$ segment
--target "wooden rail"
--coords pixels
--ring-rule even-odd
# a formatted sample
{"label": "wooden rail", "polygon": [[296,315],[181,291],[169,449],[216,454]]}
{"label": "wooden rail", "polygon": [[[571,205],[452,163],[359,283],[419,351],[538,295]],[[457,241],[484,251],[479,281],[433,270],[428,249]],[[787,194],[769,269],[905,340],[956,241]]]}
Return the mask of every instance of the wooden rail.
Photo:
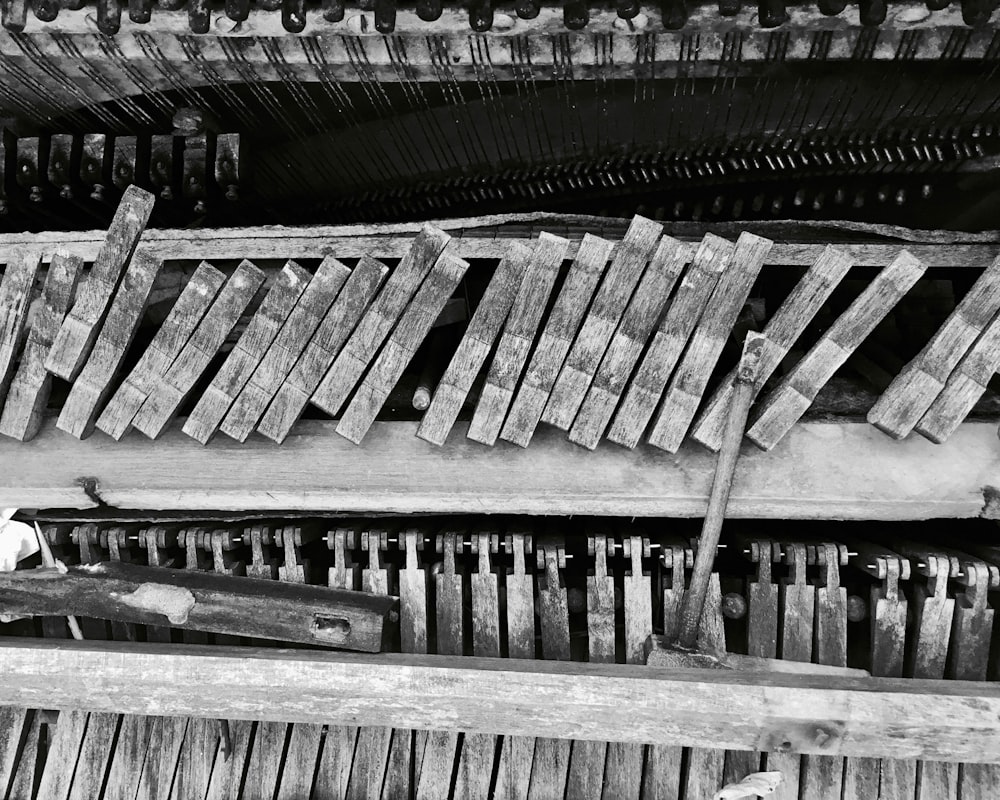
{"label": "wooden rail", "polygon": [[[28,443],[0,439],[0,507],[43,508],[94,508],[102,503],[123,509],[212,510],[474,513],[699,517],[703,515],[717,456],[688,440],[675,456],[644,445],[633,452],[605,442],[591,453],[567,441],[561,430],[539,429],[527,450],[502,442],[488,448],[466,438],[467,424],[459,423],[441,449],[415,437],[417,422],[376,422],[360,447],[335,434],[335,422],[302,420],[282,446],[255,435],[242,444],[221,437],[204,447],[182,433],[180,419],[156,442],[131,433],[118,443],[99,432],[82,442],[58,430],[49,419],[37,437]],[[905,520],[991,516],[1000,485],[1000,447],[994,423],[965,422],[943,446],[913,436],[897,442],[863,422],[803,422],[767,454],[745,441],[729,506],[729,516],[744,518]]]}
{"label": "wooden rail", "polygon": [[126,643],[60,642],[14,639],[0,642],[0,704],[132,714],[262,720],[479,733],[850,756],[912,758],[1000,763],[1000,685],[986,682],[799,676],[714,670],[665,670],[652,667],[441,656],[367,655],[287,650]]}

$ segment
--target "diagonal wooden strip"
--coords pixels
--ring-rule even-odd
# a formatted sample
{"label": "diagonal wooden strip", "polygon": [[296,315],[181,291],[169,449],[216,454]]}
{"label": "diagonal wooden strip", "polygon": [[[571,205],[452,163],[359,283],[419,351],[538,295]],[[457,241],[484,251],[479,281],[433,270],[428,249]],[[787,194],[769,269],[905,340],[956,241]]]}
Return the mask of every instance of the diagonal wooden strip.
{"label": "diagonal wooden strip", "polygon": [[155,438],[162,433],[200,377],[264,282],[264,273],[248,261],[243,261],[225,284],[200,322],[189,340],[167,371],[159,378],[133,420],[134,427],[150,438]]}
{"label": "diagonal wooden strip", "polygon": [[611,341],[570,430],[569,439],[591,450],[595,449],[612,417],[637,362],[666,304],[676,282],[691,255],[690,247],[666,235],[661,241],[634,294]]}
{"label": "diagonal wooden strip", "polygon": [[222,366],[189,415],[184,427],[185,432],[205,445],[222,423],[227,413],[276,337],[310,282],[310,274],[294,261],[288,261],[269,288],[262,302]]}
{"label": "diagonal wooden strip", "polygon": [[542,232],[532,253],[530,265],[513,303],[479,398],[467,436],[484,444],[493,445],[498,437],[519,379],[530,352],[532,344],[568,246],[567,240]]}
{"label": "diagonal wooden strip", "polygon": [[310,398],[311,402],[331,415],[336,415],[344,404],[384,342],[451,238],[442,231],[428,224],[423,226],[407,252],[359,323]]}
{"label": "diagonal wooden strip", "polygon": [[541,418],[553,387],[593,296],[612,249],[612,243],[588,233],[585,234],[534,351],[500,434],[501,438],[523,447],[527,446]]}
{"label": "diagonal wooden strip", "polygon": [[232,797],[238,797],[243,787],[246,775],[246,767],[252,738],[255,732],[256,723],[246,720],[227,720],[230,732],[230,747],[224,758],[221,751],[213,765],[205,800],[227,800]]}
{"label": "diagonal wooden strip", "polygon": [[140,324],[153,283],[162,266],[162,262],[146,249],[137,249],[116,292],[99,334],[96,338],[85,365],[78,375],[65,401],[56,426],[79,439],[85,438],[93,432],[96,419],[104,402],[112,389],[112,383]]}
{"label": "diagonal wooden strip", "polygon": [[512,306],[526,274],[531,250],[524,245],[514,244],[501,261],[475,311],[460,343],[438,384],[418,429],[417,436],[436,445],[442,445],[455,422],[473,384],[489,355]]}
{"label": "diagonal wooden strip", "polygon": [[993,319],[951,373],[940,392],[916,425],[916,431],[934,443],[942,444],[955,432],[985,392],[992,377],[1000,367],[1000,313]]}
{"label": "diagonal wooden strip", "polygon": [[126,433],[139,409],[158,379],[168,370],[185,346],[226,280],[224,274],[206,262],[201,262],[188,281],[171,310],[136,365],[105,407],[96,424],[99,429],[118,440]]}
{"label": "diagonal wooden strip", "polygon": [[143,764],[136,800],[168,800],[176,775],[181,750],[190,720],[182,717],[154,717],[146,758]]}
{"label": "diagonal wooden strip", "polygon": [[328,725],[317,770],[314,791],[317,798],[341,798],[347,796],[348,783],[355,754],[355,749],[358,739],[358,728],[349,726]]}
{"label": "diagonal wooden strip", "polygon": [[868,421],[894,438],[902,438],[909,434],[943,391],[946,383],[965,355],[1000,309],[1000,256],[993,261],[954,309],[945,322],[921,351],[898,375],[878,399],[867,415]]}
{"label": "diagonal wooden strip", "polygon": [[[242,795],[249,800],[265,800],[265,798],[274,798],[277,791],[280,775],[280,768],[290,730],[295,727],[283,722],[271,721],[259,721],[255,727],[246,764],[246,776]],[[312,770],[308,778],[311,785]]]}
{"label": "diagonal wooden strip", "polygon": [[15,372],[19,351],[24,341],[29,307],[35,279],[41,260],[40,256],[29,252],[7,264],[0,285],[0,403],[4,402],[10,382]]}
{"label": "diagonal wooden strip", "polygon": [[257,430],[266,437],[280,444],[289,434],[319,383],[370,304],[388,272],[388,268],[382,263],[367,257],[362,257],[342,288],[314,335],[284,382],[280,386],[258,425]]}
{"label": "diagonal wooden strip", "polygon": [[155,199],[154,195],[133,185],[125,191],[109,227],[108,232],[69,314],[65,319],[53,343],[45,365],[48,371],[67,380],[73,380],[83,365],[123,273],[131,259],[151,213]]}
{"label": "diagonal wooden strip", "polygon": [[458,286],[469,266],[467,261],[444,254],[438,260],[406,310],[345,411],[336,428],[337,433],[357,444],[361,442],[399,379],[449,298]]}
{"label": "diagonal wooden strip", "polygon": [[542,416],[542,421],[564,430],[569,430],[616,329],[662,233],[662,226],[641,216],[635,216],[622,241],[617,245],[614,256],[562,367]]}
{"label": "diagonal wooden strip", "polygon": [[350,272],[348,268],[329,255],[320,264],[277,335],[232,403],[221,426],[222,432],[239,441],[245,441],[263,415],[278,389],[284,383],[341,290]]}
{"label": "diagonal wooden strip", "polygon": [[47,800],[67,800],[71,789],[90,715],[86,711],[61,711],[55,725],[38,790],[38,797],[43,797]]}
{"label": "diagonal wooden strip", "polygon": [[116,741],[117,730],[121,720],[121,715],[106,712],[96,713],[90,714],[69,796],[70,800],[91,800],[101,795],[107,773],[113,745]]}
{"label": "diagonal wooden strip", "polygon": [[763,449],[769,450],[781,439],[809,407],[822,387],[924,272],[925,266],[903,249],[890,266],[882,270],[869,286],[834,323],[777,387],[758,403],[747,436]]}
{"label": "diagonal wooden strip", "polygon": [[23,740],[28,732],[26,724],[28,711],[23,708],[4,706],[0,708],[0,797],[6,798],[14,778],[19,751],[24,744]]}
{"label": "diagonal wooden strip", "polygon": [[117,744],[111,758],[103,800],[135,800],[143,767],[148,756],[148,748],[155,718],[141,715],[123,715]]}
{"label": "diagonal wooden strip", "polygon": [[212,771],[219,749],[220,739],[218,722],[214,719],[192,718],[187,723],[169,796],[170,800],[183,800],[194,797],[204,797],[207,793]]}
{"label": "diagonal wooden strip", "polygon": [[23,746],[11,777],[7,797],[11,799],[40,797],[38,790],[41,774],[39,759],[44,757],[43,747],[50,746],[51,728],[42,722],[44,714],[40,711],[32,711],[26,725]]}
{"label": "diagonal wooden strip", "polygon": [[[44,365],[48,352],[72,301],[83,265],[81,258],[58,252],[51,260],[42,293],[42,304],[28,332],[23,354],[8,390],[5,394],[0,379],[0,401],[3,411],[0,421],[0,433],[22,441],[28,441],[38,432],[49,397],[52,377]],[[0,332],[0,373],[2,373],[6,350],[6,335]],[[6,293],[0,286],[0,298]],[[5,301],[0,299],[0,309],[4,307]],[[6,393],[6,403],[2,402]]]}
{"label": "diagonal wooden strip", "polygon": [[696,413],[709,380],[739,312],[746,300],[773,242],[745,232],[737,241],[730,268],[717,284],[708,305],[710,312],[703,317],[693,335],[684,356],[673,377],[649,436],[648,443],[673,453],[678,450]]}
{"label": "diagonal wooden strip", "polygon": [[688,341],[699,322],[710,297],[724,271],[728,268],[734,247],[731,243],[712,234],[705,234],[660,325],[636,372],[607,434],[610,440],[630,448],[637,446],[683,353]]}
{"label": "diagonal wooden strip", "polygon": [[[852,262],[847,254],[828,245],[767,323],[763,331],[764,344],[757,381],[754,390],[755,396],[778,367],[809,323],[814,317],[849,270]],[[691,437],[715,452],[720,448],[728,408],[733,394],[735,373],[735,368],[722,381],[694,423]]]}

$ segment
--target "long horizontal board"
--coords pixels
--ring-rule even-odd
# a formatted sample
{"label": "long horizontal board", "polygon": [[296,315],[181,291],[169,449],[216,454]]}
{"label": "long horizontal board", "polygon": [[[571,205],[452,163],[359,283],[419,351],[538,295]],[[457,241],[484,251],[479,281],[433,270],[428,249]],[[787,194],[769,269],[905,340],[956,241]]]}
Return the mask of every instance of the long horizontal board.
{"label": "long horizontal board", "polygon": [[[292,227],[267,226],[197,230],[150,229],[145,232],[142,240],[161,260],[319,259],[328,256],[344,259],[358,258],[366,254],[375,258],[402,258],[422,223],[389,225]],[[837,247],[848,255],[855,266],[884,267],[892,261],[903,247],[928,267],[968,267],[984,269],[1000,254],[1000,234],[977,234],[937,237],[932,233],[885,226],[852,226],[841,230],[826,226],[811,230],[810,226],[744,223],[731,230],[724,225],[711,226],[720,235],[736,235],[742,230],[777,239],[766,258],[766,265],[809,267],[816,261],[835,232]],[[584,233],[589,232],[617,242],[625,232],[626,222],[599,217],[529,214],[437,220],[431,223],[453,235],[448,252],[466,260],[480,258],[499,259],[509,251],[512,241],[532,246],[541,230],[570,239],[566,259],[575,257]],[[22,252],[37,250],[47,262],[58,248],[92,262],[107,233],[103,231],[26,233],[0,235],[0,264],[5,264]],[[685,224],[667,224],[664,231],[684,241],[699,242],[705,226]],[[901,239],[884,243],[864,242],[850,239],[879,233]]]}
{"label": "long horizontal board", "polygon": [[0,705],[141,714],[352,725],[766,751],[777,750],[813,754],[987,762],[1000,762],[1000,684],[984,682],[797,676],[722,670],[668,670],[638,665],[611,665],[442,656],[366,655],[287,650],[81,642],[58,643],[19,639],[0,643]]}
{"label": "long horizontal board", "polygon": [[[376,422],[360,447],[335,434],[336,422],[302,420],[281,446],[255,435],[244,444],[222,439],[205,447],[181,433],[179,420],[155,442],[130,432],[120,443],[98,433],[82,442],[61,432],[48,420],[34,441],[0,441],[0,507],[41,508],[93,508],[101,502],[125,509],[238,510],[535,514],[702,517],[717,456],[688,440],[675,456],[645,445],[633,451],[605,442],[591,453],[569,442],[563,432],[547,427],[538,431],[527,449],[501,442],[492,449],[466,439],[467,423],[457,425],[444,447],[436,447],[415,437],[417,422]],[[945,445],[935,445],[918,436],[897,442],[866,423],[804,422],[796,425],[774,449],[765,453],[746,441],[738,466],[727,515],[745,518],[911,520],[979,517],[1000,483],[1000,446],[993,423],[964,423]]]}

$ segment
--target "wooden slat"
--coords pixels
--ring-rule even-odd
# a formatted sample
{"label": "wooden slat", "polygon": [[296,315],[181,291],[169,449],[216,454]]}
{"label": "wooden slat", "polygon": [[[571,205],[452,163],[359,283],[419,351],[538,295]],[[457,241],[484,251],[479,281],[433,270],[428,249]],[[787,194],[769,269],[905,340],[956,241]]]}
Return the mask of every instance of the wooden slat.
{"label": "wooden slat", "polygon": [[[787,355],[796,341],[824,304],[851,267],[851,262],[845,253],[829,245],[799,282],[767,323],[762,333],[765,341],[755,387],[755,396]],[[721,382],[693,424],[691,437],[716,452],[720,448],[728,409],[733,394],[735,374],[735,368]]]}
{"label": "wooden slat", "polygon": [[154,720],[145,762],[139,782],[137,798],[141,800],[168,800],[176,776],[180,754],[190,720],[177,716],[163,717],[158,716]]}
{"label": "wooden slat", "polygon": [[[48,371],[67,380],[73,380],[83,365],[123,273],[131,259],[151,213],[155,199],[153,195],[135,186],[131,186],[124,193],[84,284],[53,342],[45,364]],[[152,258],[162,261],[161,256],[151,253]]]}
{"label": "wooden slat", "polygon": [[[56,253],[47,272],[42,293],[42,304],[27,334],[24,350],[8,389],[4,385],[3,374],[13,352],[9,347],[11,330],[8,326],[16,320],[12,314],[13,309],[6,308],[8,301],[6,282],[0,287],[0,315],[5,315],[0,332],[0,404],[3,404],[0,419],[0,433],[22,441],[30,440],[38,432],[49,397],[52,379],[44,364],[52,344],[73,299],[83,264],[78,257]],[[32,280],[26,274],[31,271],[30,265],[21,273],[30,292]],[[16,279],[15,264],[10,266],[12,286]],[[30,294],[23,298],[26,304]],[[36,265],[38,260],[29,260]]]}
{"label": "wooden slat", "polygon": [[541,418],[552,389],[589,305],[593,294],[603,273],[612,248],[612,243],[588,233],[585,234],[534,351],[500,434],[501,438],[524,447],[528,445]]}
{"label": "wooden slat", "polygon": [[278,389],[282,385],[333,303],[350,273],[348,268],[332,257],[327,257],[319,266],[292,309],[283,325],[253,371],[232,402],[221,426],[222,431],[238,441],[245,441],[264,413]]}
{"label": "wooden slat", "polygon": [[310,401],[331,415],[336,415],[344,404],[400,317],[448,243],[450,238],[445,232],[426,224],[413,241],[399,265],[394,270],[318,386]]}
{"label": "wooden slat", "polygon": [[224,274],[206,262],[201,262],[191,276],[171,310],[134,368],[109,401],[97,421],[96,427],[119,441],[130,427],[133,419],[157,381],[169,368],[185,346],[225,281]]}
{"label": "wooden slat", "polygon": [[202,443],[207,443],[222,423],[235,400],[240,394],[311,281],[309,273],[294,261],[289,261],[283,267],[220,369],[191,412],[185,425],[185,432]]}
{"label": "wooden slat", "polygon": [[35,279],[41,259],[36,255],[29,253],[19,254],[16,260],[7,262],[0,285],[0,403],[5,400],[10,383],[14,376],[20,349],[24,341],[29,307]]}
{"label": "wooden slat", "polygon": [[85,438],[93,432],[96,419],[113,388],[112,384],[123,361],[144,314],[150,291],[162,265],[157,258],[144,249],[138,249],[134,254],[116,291],[99,332],[93,340],[92,348],[85,355],[85,363],[78,373],[60,412],[57,427],[78,438]]}
{"label": "wooden slat", "polygon": [[607,270],[591,306],[562,367],[542,416],[543,421],[565,430],[569,430],[606,351],[662,232],[662,226],[641,216],[635,216],[632,221]]}
{"label": "wooden slat", "polygon": [[229,720],[228,724],[230,733],[230,745],[225,757],[220,750],[213,765],[205,800],[225,800],[239,794],[245,781],[247,760],[249,754],[251,741],[255,731],[255,723],[244,720]]}
{"label": "wooden slat", "polygon": [[264,436],[280,444],[284,441],[299,418],[319,383],[370,304],[388,272],[386,265],[363,256],[350,275],[300,357],[284,382],[278,387],[274,397],[259,423],[258,430]]}
{"label": "wooden slat", "polygon": [[696,413],[709,380],[739,312],[747,298],[772,244],[769,240],[749,234],[742,234],[737,241],[729,268],[719,280],[708,303],[708,310],[699,323],[670,383],[659,412],[653,423],[648,442],[672,453],[677,452]]}
{"label": "wooden slat", "polygon": [[248,261],[243,261],[220,291],[186,344],[172,364],[152,388],[133,420],[135,428],[150,438],[156,438],[162,433],[200,377],[264,282],[264,274]]}
{"label": "wooden slat", "polygon": [[[80,476],[95,476],[91,491],[111,506],[134,509],[315,511],[467,513],[473,504],[481,513],[702,517],[715,466],[715,456],[694,444],[685,445],[675,466],[664,470],[662,457],[648,448],[634,452],[603,446],[581,458],[581,450],[555,431],[541,431],[531,449],[492,451],[461,440],[448,449],[446,456],[413,436],[417,423],[376,422],[362,450],[336,436],[331,422],[303,420],[300,434],[278,447],[266,442],[197,444],[174,428],[154,444],[132,436],[119,443],[98,436],[80,442],[46,425],[31,444],[0,441],[0,459],[15,458],[19,469],[0,473],[0,494],[10,505],[25,508],[91,508],[98,504],[81,483]],[[995,485],[995,425],[968,421],[943,446],[915,437],[895,443],[866,423],[805,422],[797,425],[771,454],[746,444],[740,458],[728,511],[732,518],[908,520],[987,517],[991,512],[983,488]]]}
{"label": "wooden slat", "polygon": [[469,266],[466,261],[444,254],[437,261],[399,320],[395,328],[344,412],[336,428],[338,434],[357,444],[361,443],[388,397],[448,300],[457,287]]}
{"label": "wooden slat", "polygon": [[434,390],[434,394],[418,428],[417,435],[426,441],[439,445],[444,443],[459,414],[471,388],[490,353],[511,308],[524,279],[531,251],[522,245],[513,245],[509,253],[504,256],[480,301],[449,364]]}
{"label": "wooden slat", "polygon": [[622,394],[650,336],[660,317],[678,277],[691,256],[691,248],[670,237],[663,237],[646,270],[610,343],[570,430],[569,439],[592,450],[596,447],[618,405]]}
{"label": "wooden slat", "polygon": [[868,412],[867,420],[895,438],[901,438],[909,434],[940,395],[954,370],[1000,308],[1000,258],[996,258],[984,272],[917,356],[901,371]]}
{"label": "wooden slat", "polygon": [[[82,710],[67,710],[59,714],[49,746],[39,785],[38,796],[58,800],[66,800],[69,796],[78,762],[90,714]],[[43,702],[28,704],[16,704],[34,707],[52,707]]]}
{"label": "wooden slat", "polygon": [[513,303],[479,398],[467,435],[470,439],[492,446],[498,438],[523,369],[527,361],[550,294],[565,255],[567,243],[566,239],[542,233],[532,253],[530,265]]}
{"label": "wooden slat", "polygon": [[104,796],[105,800],[136,800],[140,779],[147,758],[156,757],[148,755],[148,748],[155,718],[141,715],[126,715],[122,718],[118,741],[111,758]]}
{"label": "wooden slat", "polygon": [[701,319],[706,305],[720,277],[728,267],[733,251],[732,243],[708,233],[701,242],[685,275],[625,394],[608,434],[611,441],[633,448],[639,443],[690,337]]}
{"label": "wooden slat", "polygon": [[108,768],[113,745],[116,741],[116,732],[122,718],[117,714],[105,712],[90,714],[69,796],[70,800],[89,800],[100,796]]}
{"label": "wooden slat", "polygon": [[890,266],[881,271],[869,286],[834,323],[777,387],[760,400],[755,408],[747,436],[761,448],[767,450],[775,446],[809,407],[820,390],[852,353],[923,274],[925,267],[904,249]]}
{"label": "wooden slat", "polygon": [[20,748],[27,733],[27,710],[23,708],[9,707],[0,707],[0,797],[6,798],[13,781]]}

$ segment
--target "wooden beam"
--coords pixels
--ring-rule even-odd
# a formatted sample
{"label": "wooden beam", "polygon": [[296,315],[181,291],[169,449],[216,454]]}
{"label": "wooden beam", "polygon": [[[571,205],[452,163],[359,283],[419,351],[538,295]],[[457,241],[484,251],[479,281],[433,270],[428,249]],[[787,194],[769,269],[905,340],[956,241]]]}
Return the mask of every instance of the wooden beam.
{"label": "wooden beam", "polygon": [[[586,514],[628,516],[702,517],[717,456],[688,440],[676,456],[643,445],[632,452],[604,441],[593,453],[571,444],[562,432],[547,428],[538,431],[527,449],[501,442],[491,449],[466,439],[467,423],[459,423],[447,447],[438,448],[415,437],[417,422],[375,422],[360,448],[335,434],[335,422],[302,419],[281,446],[255,435],[242,444],[221,439],[204,446],[182,434],[178,420],[154,443],[132,433],[117,443],[101,433],[81,442],[55,429],[50,419],[32,442],[0,441],[0,480],[0,504],[25,508],[91,508],[101,504],[131,509],[388,512],[547,514]],[[993,422],[965,422],[943,446],[916,437],[896,442],[864,422],[801,422],[769,453],[744,441],[729,508],[730,516],[746,518],[903,520],[983,517],[987,496],[1000,490],[997,466],[1000,449]]]}
{"label": "wooden beam", "polygon": [[[824,225],[746,222],[712,225],[713,232],[734,238],[744,230],[776,240],[765,265],[810,267],[822,253],[827,243],[833,240],[857,267],[885,267],[904,247],[928,267],[967,267],[985,269],[1000,253],[1000,233],[972,234],[944,234],[887,226],[854,224]],[[402,258],[423,223],[300,227],[266,226],[196,230],[150,229],[143,234],[143,244],[164,260],[270,259],[321,258],[331,255],[337,258]],[[448,252],[463,259],[503,257],[513,240],[532,247],[540,231],[571,239],[566,258],[574,258],[586,231],[614,241],[621,240],[629,221],[595,216],[534,213],[434,220],[430,223],[452,234]],[[6,263],[25,250],[38,251],[46,262],[58,248],[92,262],[106,235],[106,231],[3,234],[0,238],[0,263]],[[695,223],[665,223],[665,232],[683,241],[700,241],[706,226]],[[863,241],[874,236],[884,237],[884,242]],[[497,236],[501,225],[505,235]]]}
{"label": "wooden beam", "polygon": [[393,654],[373,655],[270,649],[11,639],[0,643],[0,705],[136,714],[371,726],[476,733],[832,755],[913,758],[1000,763],[1000,684],[985,682],[830,677],[714,670],[666,670],[646,666]]}

